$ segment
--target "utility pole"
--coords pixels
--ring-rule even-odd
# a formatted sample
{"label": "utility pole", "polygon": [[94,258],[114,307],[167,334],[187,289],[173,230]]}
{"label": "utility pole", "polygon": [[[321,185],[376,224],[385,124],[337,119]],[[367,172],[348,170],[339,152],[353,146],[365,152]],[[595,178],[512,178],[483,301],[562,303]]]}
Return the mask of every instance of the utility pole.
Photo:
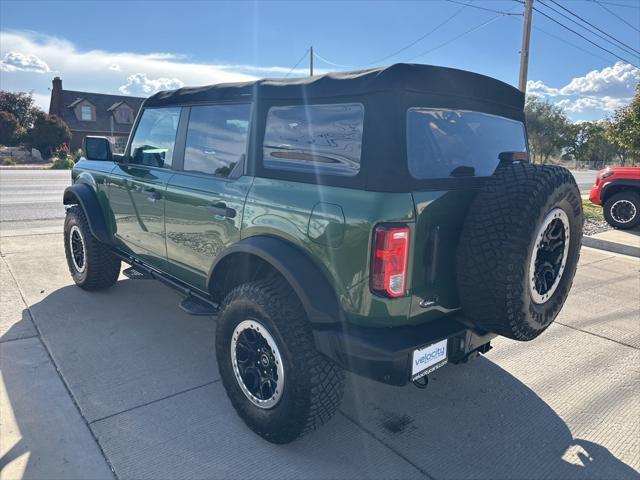
{"label": "utility pole", "polygon": [[313,65],[314,59],[313,45],[310,48],[310,76],[313,76],[314,74],[313,70],[314,68],[314,63]]}
{"label": "utility pole", "polygon": [[523,29],[522,41],[521,56],[519,79],[519,89],[524,93],[526,93],[526,88],[528,73],[529,51],[532,16],[533,0],[525,0],[525,5]]}

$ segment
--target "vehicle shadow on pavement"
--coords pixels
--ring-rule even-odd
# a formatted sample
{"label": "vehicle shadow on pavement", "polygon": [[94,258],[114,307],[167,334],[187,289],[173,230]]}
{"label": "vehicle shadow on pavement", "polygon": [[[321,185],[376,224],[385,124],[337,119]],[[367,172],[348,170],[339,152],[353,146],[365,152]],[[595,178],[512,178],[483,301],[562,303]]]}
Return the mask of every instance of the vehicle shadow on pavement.
{"label": "vehicle shadow on pavement", "polygon": [[[341,410],[327,426],[290,445],[274,446],[256,436],[237,418],[220,385],[213,347],[215,321],[208,317],[189,317],[180,312],[176,304],[179,297],[156,281],[125,281],[107,292],[87,293],[72,285],[57,289],[23,312],[23,318],[1,338],[14,338],[12,331],[23,330],[32,313],[43,340],[108,459],[120,478],[199,477],[220,478],[256,476],[267,478],[341,478],[368,477],[491,478],[640,478],[639,474],[599,444],[573,437],[563,419],[529,387],[485,357],[461,367],[446,366],[435,374],[424,392],[411,386],[396,388],[348,375],[347,390]],[[44,441],[42,426],[51,414],[47,405],[24,401],[35,386],[17,362],[3,362],[2,377],[22,439],[0,459],[0,468]],[[32,451],[23,476],[30,479],[32,463],[38,460],[37,452]],[[264,471],[265,460],[271,467]]]}
{"label": "vehicle shadow on pavement", "polygon": [[529,478],[578,479],[613,478],[640,479],[639,473],[613,455],[608,449],[597,443],[574,437],[562,418],[530,388],[486,357],[481,357],[464,366],[449,365],[434,374],[425,391],[409,386],[399,389],[351,376],[348,393],[343,409],[350,418],[417,465],[433,478],[505,478],[516,479]]}

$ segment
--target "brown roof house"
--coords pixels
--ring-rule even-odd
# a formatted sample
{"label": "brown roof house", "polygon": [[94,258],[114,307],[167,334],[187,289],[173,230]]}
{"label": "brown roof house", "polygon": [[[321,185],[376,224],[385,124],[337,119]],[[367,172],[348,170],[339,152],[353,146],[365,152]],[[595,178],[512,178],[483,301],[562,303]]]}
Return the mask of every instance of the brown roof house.
{"label": "brown roof house", "polygon": [[49,112],[62,118],[67,124],[72,134],[70,150],[74,151],[82,147],[84,137],[90,135],[105,136],[111,138],[116,152],[123,152],[136,115],[142,103],[146,99],[139,97],[123,96],[66,90],[62,90],[62,80],[58,77],[54,77]]}

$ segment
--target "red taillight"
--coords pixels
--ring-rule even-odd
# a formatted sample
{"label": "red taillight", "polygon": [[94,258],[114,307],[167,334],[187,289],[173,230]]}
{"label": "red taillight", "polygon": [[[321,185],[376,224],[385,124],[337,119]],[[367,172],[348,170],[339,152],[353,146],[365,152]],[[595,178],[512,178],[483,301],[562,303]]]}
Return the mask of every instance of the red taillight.
{"label": "red taillight", "polygon": [[391,297],[400,297],[406,294],[407,265],[410,231],[408,227],[387,226],[381,225],[376,227],[374,233],[373,256],[371,270],[371,287],[374,292]]}

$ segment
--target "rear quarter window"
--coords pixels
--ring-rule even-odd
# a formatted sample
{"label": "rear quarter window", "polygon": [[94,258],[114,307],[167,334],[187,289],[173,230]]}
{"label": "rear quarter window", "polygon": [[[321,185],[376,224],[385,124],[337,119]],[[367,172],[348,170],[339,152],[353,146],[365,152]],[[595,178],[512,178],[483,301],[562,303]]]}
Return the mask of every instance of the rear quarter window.
{"label": "rear quarter window", "polygon": [[364,115],[364,105],[357,103],[343,104],[301,105],[272,107],[268,110],[263,147],[263,163],[266,168],[301,172],[353,176],[359,172],[361,155]]}
{"label": "rear quarter window", "polygon": [[415,179],[431,179],[461,176],[489,176],[494,172],[499,162],[498,155],[506,151],[527,151],[525,130],[522,122],[498,116],[472,111],[419,108],[410,108],[407,112],[407,151],[409,171]]}

